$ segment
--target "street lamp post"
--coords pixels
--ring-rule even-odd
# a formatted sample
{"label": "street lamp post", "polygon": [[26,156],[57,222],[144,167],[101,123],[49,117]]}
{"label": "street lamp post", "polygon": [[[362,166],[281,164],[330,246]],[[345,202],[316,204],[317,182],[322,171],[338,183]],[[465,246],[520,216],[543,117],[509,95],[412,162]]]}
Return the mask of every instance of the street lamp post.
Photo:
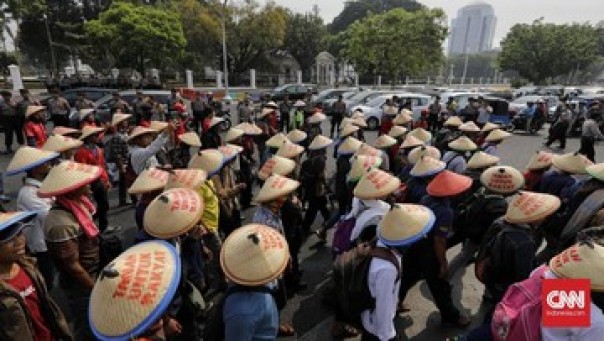
{"label": "street lamp post", "polygon": [[223,61],[223,70],[224,78],[225,96],[228,96],[229,87],[228,72],[227,50],[226,39],[226,8],[228,0],[224,0],[223,4],[222,13],[222,39]]}
{"label": "street lamp post", "polygon": [[55,72],[58,68],[58,67],[56,63],[56,60],[54,48],[50,30],[49,27],[47,16],[46,14],[43,14],[43,16],[45,23],[46,32],[51,55],[51,64],[52,62],[51,69],[51,73],[54,69]]}

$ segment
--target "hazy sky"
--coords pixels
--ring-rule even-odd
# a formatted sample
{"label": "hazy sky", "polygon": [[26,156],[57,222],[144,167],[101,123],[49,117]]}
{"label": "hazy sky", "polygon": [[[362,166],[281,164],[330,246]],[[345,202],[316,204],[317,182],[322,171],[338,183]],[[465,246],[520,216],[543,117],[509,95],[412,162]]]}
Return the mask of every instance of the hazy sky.
{"label": "hazy sky", "polygon": [[[604,18],[604,0],[526,0],[492,0],[487,2],[493,6],[498,20],[494,42],[494,46],[499,46],[499,42],[506,34],[511,26],[517,23],[529,23],[540,17],[544,17],[546,22],[562,23],[573,22],[585,22],[589,21],[595,24]],[[273,0],[278,4],[289,8],[297,12],[309,12],[314,4],[318,4],[322,16],[327,23],[331,22],[334,17],[342,11],[345,0]],[[474,1],[466,0],[416,0],[429,7],[439,7],[444,9],[448,17],[449,24],[459,9]]]}

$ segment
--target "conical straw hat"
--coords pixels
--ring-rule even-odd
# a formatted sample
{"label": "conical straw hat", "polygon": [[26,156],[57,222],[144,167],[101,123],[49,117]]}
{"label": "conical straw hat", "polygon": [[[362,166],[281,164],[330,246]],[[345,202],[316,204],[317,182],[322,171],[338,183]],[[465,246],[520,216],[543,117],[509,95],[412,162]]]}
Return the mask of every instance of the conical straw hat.
{"label": "conical straw hat", "polygon": [[274,108],[270,108],[264,107],[266,108],[262,108],[262,110],[257,114],[257,118],[260,119],[264,118],[265,117],[275,111],[275,109]]}
{"label": "conical straw hat", "polygon": [[151,202],[145,211],[143,223],[146,232],[157,238],[164,239],[170,239],[181,235],[187,232],[199,222],[204,208],[204,204],[201,197],[195,190],[187,188],[175,188],[163,192]]}
{"label": "conical straw hat", "polygon": [[311,124],[317,124],[321,123],[326,120],[326,115],[322,113],[317,112],[308,118],[308,123]]}
{"label": "conical straw hat", "polygon": [[590,282],[590,290],[600,292],[604,291],[604,246],[596,242],[591,241],[589,242],[580,242],[574,245],[552,258],[549,263],[550,270],[560,277],[570,279],[588,279]]}
{"label": "conical straw hat", "polygon": [[405,134],[407,131],[408,130],[404,127],[395,125],[396,126],[393,126],[388,134],[390,136],[394,138],[398,138]]}
{"label": "conical straw hat", "polygon": [[111,125],[114,126],[118,125],[120,122],[130,119],[130,117],[133,115],[129,114],[119,113],[115,113],[113,116],[112,120]]}
{"label": "conical straw hat", "polygon": [[244,135],[244,131],[242,129],[232,128],[230,128],[225,137],[225,142],[230,143],[228,142],[232,142],[236,140]]}
{"label": "conical straw hat", "polygon": [[168,122],[153,120],[150,123],[148,128],[157,131],[155,132],[160,132],[167,128],[169,124]]}
{"label": "conical straw hat", "polygon": [[307,137],[307,133],[303,131],[296,129],[293,130],[287,134],[287,138],[292,142],[298,144],[305,140]]}
{"label": "conical straw hat", "polygon": [[24,225],[18,226],[12,226],[16,223],[21,222],[25,222],[29,221],[35,217],[37,213],[34,211],[11,211],[7,212],[0,212],[0,231],[2,235],[0,242],[8,241],[18,234],[18,232],[22,231],[25,226]]}
{"label": "conical straw hat", "polygon": [[482,130],[472,121],[468,121],[459,126],[458,129],[463,132],[479,132]]}
{"label": "conical straw hat", "polygon": [[427,235],[433,227],[435,221],[435,217],[432,211],[425,206],[412,204],[395,204],[379,223],[377,231],[377,237],[384,245],[392,247],[402,247],[411,245],[427,236]]}
{"label": "conical straw hat", "polygon": [[265,225],[255,224],[249,224],[238,228],[229,235],[222,246],[220,256],[220,263],[226,277],[231,281],[237,284],[245,286],[259,286],[264,285],[276,279],[283,273],[289,262],[289,254],[288,243],[280,232],[272,228]]}
{"label": "conical straw hat", "polygon": [[276,134],[266,141],[266,146],[270,148],[274,148],[277,149],[281,147],[285,142],[291,142],[287,136],[282,133],[278,133]]}
{"label": "conical straw hat", "polygon": [[340,129],[341,129],[347,125],[350,124],[352,124],[353,120],[351,117],[344,117],[341,122],[340,125]]}
{"label": "conical straw hat", "polygon": [[421,157],[419,161],[414,165],[409,174],[416,177],[422,177],[431,176],[436,174],[442,171],[446,168],[446,163],[440,160],[427,155]]}
{"label": "conical straw hat", "polygon": [[489,132],[495,129],[499,129],[501,128],[500,125],[494,123],[488,122],[483,126],[483,127],[481,131],[484,132]]}
{"label": "conical straw hat", "polygon": [[237,145],[229,144],[225,144],[227,145],[219,146],[217,149],[223,154],[225,163],[229,162],[236,158],[243,150],[243,147]]}
{"label": "conical straw hat", "polygon": [[79,112],[79,117],[80,121],[84,120],[87,116],[94,113],[95,111],[96,110],[91,108],[87,108],[85,109],[81,109]]}
{"label": "conical straw hat", "polygon": [[426,130],[420,127],[414,129],[408,133],[408,136],[411,136],[416,138],[424,143],[425,143],[429,142],[432,138],[432,134]]}
{"label": "conical straw hat", "polygon": [[54,135],[72,135],[71,137],[79,138],[81,134],[80,130],[68,127],[61,126],[57,126],[53,128],[52,133]]}
{"label": "conical straw hat", "polygon": [[319,135],[314,138],[312,142],[308,147],[309,150],[317,150],[326,148],[333,144],[333,140],[326,137],[322,135]]}
{"label": "conical straw hat", "polygon": [[178,136],[179,140],[184,143],[190,146],[195,147],[201,147],[202,144],[200,139],[197,133],[193,132],[188,132]]}
{"label": "conical straw hat", "polygon": [[410,164],[415,164],[424,156],[429,156],[439,161],[441,157],[441,152],[437,148],[430,146],[419,146],[412,149],[408,156],[408,160]]}
{"label": "conical straw hat", "polygon": [[424,142],[423,142],[417,138],[408,134],[403,142],[400,147],[402,149],[413,148],[424,145]]}
{"label": "conical straw hat", "polygon": [[363,143],[358,149],[355,153],[355,155],[366,155],[371,156],[382,157],[382,151],[371,146],[366,143]]}
{"label": "conical straw hat", "polygon": [[525,191],[521,191],[517,194],[516,194],[508,206],[507,212],[504,217],[506,221],[515,224],[536,222],[544,219],[557,211],[561,204],[560,198],[552,195]]}
{"label": "conical straw hat", "polygon": [[28,146],[24,146],[19,148],[11,160],[6,170],[5,176],[11,176],[19,173],[28,171],[34,168],[44,164],[53,159],[59,157],[58,153],[50,151],[46,151]]}
{"label": "conical straw hat", "polygon": [[351,123],[347,124],[341,129],[340,136],[343,138],[347,137],[355,133],[359,130],[359,127]]}
{"label": "conical straw hat", "polygon": [[460,152],[472,151],[476,150],[478,148],[474,142],[467,137],[465,136],[461,136],[448,144],[449,148],[455,151],[462,151]]}
{"label": "conical straw hat", "polygon": [[297,181],[275,174],[273,174],[265,181],[262,187],[256,196],[255,202],[262,203],[271,201],[276,199],[280,197],[288,195],[294,191],[299,187],[300,183]]}
{"label": "conical straw hat", "polygon": [[594,164],[583,155],[578,153],[569,153],[562,155],[554,155],[552,158],[552,164],[557,168],[565,172],[572,174],[582,174],[586,173],[586,167]]}
{"label": "conical straw hat", "polygon": [[355,138],[350,136],[345,139],[338,147],[337,152],[338,155],[348,155],[356,153],[359,149],[363,143],[359,140]]}
{"label": "conical straw hat", "polygon": [[359,119],[365,120],[365,116],[363,112],[358,109],[354,111],[351,116],[352,120]]}
{"label": "conical straw hat", "polygon": [[211,120],[209,125],[210,127],[211,128],[215,126],[224,122],[225,121],[224,118],[218,117],[213,117]]}
{"label": "conical straw hat", "polygon": [[486,153],[482,151],[479,151],[474,153],[467,163],[467,169],[479,169],[494,166],[498,164],[500,160],[500,158],[496,156]]}
{"label": "conical straw hat", "polygon": [[393,124],[396,125],[405,125],[413,120],[412,116],[408,112],[404,111],[400,113],[393,119]]}
{"label": "conical straw hat", "polygon": [[204,170],[200,169],[175,169],[177,170],[170,171],[168,179],[164,187],[166,190],[176,188],[187,188],[196,190],[200,188],[204,183],[207,179],[207,174]]}
{"label": "conical straw hat", "polygon": [[305,102],[301,100],[298,100],[294,103],[294,107],[305,107],[306,105],[306,103]]}
{"label": "conical straw hat", "polygon": [[132,131],[128,137],[128,141],[131,141],[137,137],[146,134],[152,134],[154,135],[158,133],[158,131],[154,129],[140,126],[136,126]]}
{"label": "conical straw hat", "polygon": [[457,127],[461,126],[463,123],[459,116],[450,116],[443,124],[444,126],[448,126]]}
{"label": "conical straw hat", "polygon": [[245,135],[256,136],[262,134],[262,129],[257,126],[257,125],[246,122],[242,123],[241,123],[234,127],[234,128],[238,129],[243,130],[243,131]]}
{"label": "conical straw hat", "polygon": [[357,117],[352,119],[351,123],[361,128],[366,128],[367,126],[366,119],[365,121],[364,117]]}
{"label": "conical straw hat", "polygon": [[380,149],[388,148],[393,146],[397,144],[397,140],[388,135],[382,135],[378,137],[374,143],[374,147]]}
{"label": "conical straw hat", "polygon": [[509,166],[494,166],[486,170],[481,174],[480,181],[489,191],[501,194],[510,194],[515,192],[524,187],[525,180],[522,174],[514,168]]}
{"label": "conical straw hat", "polygon": [[197,169],[201,169],[207,172],[207,176],[210,177],[216,174],[222,167],[225,161],[224,154],[216,149],[209,149],[200,151],[191,159],[189,163],[188,168]]}
{"label": "conical straw hat", "polygon": [[279,148],[276,154],[278,156],[284,157],[288,158],[293,159],[297,157],[303,153],[305,149],[301,146],[297,144],[289,142],[286,142]]}
{"label": "conical straw hat", "polygon": [[360,180],[362,176],[371,170],[380,166],[382,162],[382,158],[378,156],[359,155],[355,156],[351,159],[351,168],[347,176],[347,182],[356,182]]}
{"label": "conical straw hat", "polygon": [[128,190],[128,194],[142,194],[156,191],[164,189],[167,183],[170,173],[166,171],[159,169],[155,168],[151,168],[143,171],[139,174]]}
{"label": "conical straw hat", "polygon": [[383,108],[383,112],[384,114],[394,116],[398,114],[398,108],[394,106],[384,106]]}
{"label": "conical straw hat", "polygon": [[532,170],[537,170],[547,168],[551,166],[552,162],[553,154],[548,152],[541,151],[537,151],[532,157],[527,166],[527,169]]}
{"label": "conical straw hat", "polygon": [[81,131],[82,133],[79,138],[79,139],[83,141],[87,138],[95,134],[97,134],[103,132],[105,129],[101,127],[86,126],[84,127],[83,127]]}
{"label": "conical straw hat", "polygon": [[287,176],[294,170],[296,166],[296,162],[290,159],[278,156],[274,156],[266,161],[258,172],[258,176],[261,180],[265,180],[272,174],[277,174],[283,176]]}
{"label": "conical straw hat", "polygon": [[29,105],[27,108],[25,116],[27,118],[34,114],[40,112],[40,111],[44,111],[46,110],[46,106]]}
{"label": "conical straw hat", "polygon": [[69,161],[64,161],[53,167],[42,183],[38,191],[38,195],[41,197],[49,197],[58,196],[73,191],[91,183],[100,177],[102,170],[100,167]]}
{"label": "conical straw hat", "polygon": [[437,175],[429,184],[426,189],[428,194],[434,197],[451,197],[462,193],[471,187],[472,183],[472,178],[446,170],[444,170]]}
{"label": "conical straw hat", "polygon": [[174,297],[181,281],[181,264],[180,257],[174,247],[165,241],[153,240],[140,243],[129,248],[116,258],[100,272],[91,293],[88,314],[91,329],[96,338],[102,340],[127,340],[134,339],[145,332],[162,317]]}
{"label": "conical straw hat", "polygon": [[48,151],[58,152],[60,153],[65,152],[69,150],[76,149],[83,145],[83,141],[69,137],[60,135],[51,135],[42,147],[43,150]]}
{"label": "conical straw hat", "polygon": [[364,175],[355,187],[353,192],[355,197],[364,200],[378,199],[383,198],[389,195],[399,188],[401,183],[400,179],[388,173],[378,169],[373,169]]}
{"label": "conical straw hat", "polygon": [[597,164],[586,167],[586,171],[590,176],[604,182],[604,163],[600,163],[598,164]]}
{"label": "conical straw hat", "polygon": [[499,141],[503,140],[511,136],[511,134],[500,129],[493,129],[486,138],[485,140],[488,142],[492,142]]}

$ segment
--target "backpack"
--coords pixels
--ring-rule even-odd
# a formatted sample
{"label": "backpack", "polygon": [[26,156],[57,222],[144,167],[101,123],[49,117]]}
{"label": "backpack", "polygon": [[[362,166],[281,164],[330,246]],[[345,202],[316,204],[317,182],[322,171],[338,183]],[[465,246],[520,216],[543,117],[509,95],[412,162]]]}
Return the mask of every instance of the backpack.
{"label": "backpack", "polygon": [[335,224],[335,230],[332,243],[332,254],[334,258],[343,253],[351,249],[353,244],[350,240],[351,234],[355,226],[356,222],[356,217],[352,217],[347,219],[343,217]]}
{"label": "backpack", "polygon": [[371,310],[375,309],[375,299],[371,294],[368,283],[368,276],[372,258],[379,258],[391,262],[397,270],[397,276],[396,281],[400,281],[400,265],[395,255],[388,249],[381,247],[376,247],[366,244],[361,244],[356,247],[339,255],[334,262],[333,277],[335,285],[336,301],[339,311],[343,312],[346,322],[353,324],[359,325],[361,313],[366,310]]}
{"label": "backpack", "polygon": [[491,253],[501,233],[504,229],[504,224],[500,218],[494,222],[488,229],[483,238],[478,249],[475,264],[475,276],[483,284],[487,283],[489,274],[493,273],[493,265],[490,258]]}
{"label": "backpack", "polygon": [[488,228],[493,224],[493,222],[497,219],[505,214],[507,209],[508,205],[505,199],[502,195],[494,194],[478,194],[473,202],[470,203],[463,214],[463,225],[458,225],[466,230],[466,237],[479,245]]}
{"label": "backpack", "polygon": [[523,281],[512,284],[507,290],[502,300],[496,305],[491,324],[491,329],[493,340],[500,341],[536,341],[541,340],[541,323],[542,311],[541,292],[543,275],[548,267],[544,265],[534,271],[529,278]]}

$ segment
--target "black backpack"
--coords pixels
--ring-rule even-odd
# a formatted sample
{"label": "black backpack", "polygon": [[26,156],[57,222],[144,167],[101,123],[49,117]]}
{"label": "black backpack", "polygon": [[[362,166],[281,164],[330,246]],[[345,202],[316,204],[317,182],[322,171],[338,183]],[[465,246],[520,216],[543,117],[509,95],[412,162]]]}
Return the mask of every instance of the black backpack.
{"label": "black backpack", "polygon": [[481,242],[487,231],[494,221],[505,214],[507,210],[508,204],[504,197],[502,195],[494,194],[489,194],[479,193],[474,199],[466,208],[463,217],[464,227],[466,230],[466,237],[477,244]]}
{"label": "black backpack", "polygon": [[483,283],[487,283],[491,274],[493,273],[493,264],[491,260],[491,255],[496,243],[504,228],[505,224],[502,219],[498,219],[489,227],[480,244],[475,262],[475,275],[478,280]]}

